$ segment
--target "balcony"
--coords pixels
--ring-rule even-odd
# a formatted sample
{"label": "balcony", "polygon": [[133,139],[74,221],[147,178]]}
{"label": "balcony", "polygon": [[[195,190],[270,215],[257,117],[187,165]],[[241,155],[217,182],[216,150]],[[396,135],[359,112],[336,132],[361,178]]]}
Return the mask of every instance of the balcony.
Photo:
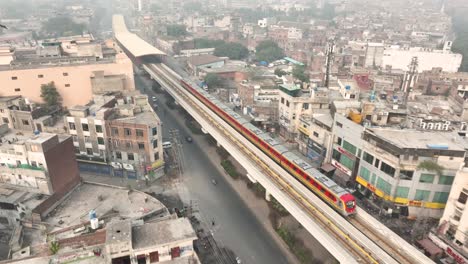
{"label": "balcony", "polygon": [[453,216],[449,218],[449,222],[452,224],[456,226],[459,226],[460,222],[460,218],[455,218],[455,216]]}

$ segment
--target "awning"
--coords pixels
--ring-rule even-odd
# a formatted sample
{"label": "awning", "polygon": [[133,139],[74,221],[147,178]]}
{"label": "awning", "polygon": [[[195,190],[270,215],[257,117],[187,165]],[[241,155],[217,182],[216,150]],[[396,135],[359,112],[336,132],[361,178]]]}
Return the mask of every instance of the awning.
{"label": "awning", "polygon": [[328,163],[324,163],[321,167],[322,170],[326,172],[330,172],[334,170],[335,168],[332,164]]}
{"label": "awning", "polygon": [[441,255],[443,252],[443,250],[430,240],[426,238],[415,242],[420,246],[432,257],[433,256]]}

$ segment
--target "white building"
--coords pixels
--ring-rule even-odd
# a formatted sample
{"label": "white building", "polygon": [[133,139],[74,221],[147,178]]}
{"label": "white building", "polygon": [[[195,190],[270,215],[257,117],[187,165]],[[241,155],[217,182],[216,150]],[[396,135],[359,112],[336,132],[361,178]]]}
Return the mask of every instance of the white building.
{"label": "white building", "polygon": [[450,52],[450,48],[451,44],[447,44],[443,50],[434,50],[426,48],[417,47],[409,48],[405,48],[398,46],[393,46],[387,47],[384,51],[382,62],[382,68],[390,67],[393,69],[408,70],[410,64],[413,57],[418,57],[418,66],[417,68],[418,72],[428,71],[435,67],[439,67],[446,72],[457,72],[462,62],[462,55]]}

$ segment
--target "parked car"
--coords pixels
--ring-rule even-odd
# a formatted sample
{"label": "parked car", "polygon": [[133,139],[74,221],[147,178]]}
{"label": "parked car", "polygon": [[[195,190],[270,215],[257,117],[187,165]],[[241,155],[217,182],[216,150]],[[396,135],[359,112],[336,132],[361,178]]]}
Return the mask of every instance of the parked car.
{"label": "parked car", "polygon": [[152,96],[152,101],[155,102],[157,101],[157,98],[154,96]]}
{"label": "parked car", "polygon": [[191,136],[186,136],[185,139],[188,143],[192,143],[193,140]]}

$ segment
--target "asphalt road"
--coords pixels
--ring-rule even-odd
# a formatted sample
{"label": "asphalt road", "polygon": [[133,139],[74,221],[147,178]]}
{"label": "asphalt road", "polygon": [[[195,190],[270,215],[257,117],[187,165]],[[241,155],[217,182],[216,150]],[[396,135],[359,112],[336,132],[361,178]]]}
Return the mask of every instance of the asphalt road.
{"label": "asphalt road", "polygon": [[[166,107],[164,96],[153,94],[150,87],[146,85],[141,76],[135,75],[136,86],[141,90],[151,96],[155,95],[158,99],[158,107],[157,112],[163,123],[163,137],[169,137],[168,130],[177,128],[182,141],[185,164],[184,168],[183,181],[187,188],[190,197],[194,202],[207,226],[211,226],[211,221],[214,220],[213,236],[220,244],[234,251],[235,254],[241,258],[243,264],[263,264],[288,263],[279,246],[274,242],[269,234],[255,216],[241,199],[236,191],[232,189],[220,172],[210,160],[204,150],[199,146],[207,140],[201,135],[192,135],[189,129],[185,127],[183,118],[178,110],[171,110]],[[193,139],[194,143],[186,143],[183,138],[189,134]],[[216,185],[212,184],[212,179],[217,181]]]}

